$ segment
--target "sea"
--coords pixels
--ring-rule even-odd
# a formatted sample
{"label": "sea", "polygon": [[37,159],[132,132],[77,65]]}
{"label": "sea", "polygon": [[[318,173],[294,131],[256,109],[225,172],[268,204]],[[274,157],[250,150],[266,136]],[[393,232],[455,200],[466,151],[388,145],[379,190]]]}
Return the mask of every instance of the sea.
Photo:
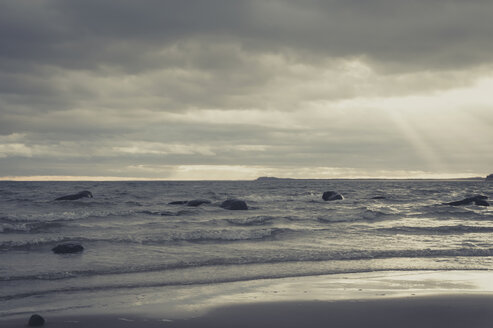
{"label": "sea", "polygon": [[[94,292],[119,293],[138,288],[156,288],[166,286],[212,285],[230,282],[263,279],[384,271],[493,270],[493,207],[473,205],[455,206],[442,204],[476,195],[493,196],[493,184],[480,179],[460,180],[301,180],[263,178],[253,181],[137,181],[115,182],[0,182],[0,318],[34,311],[33,304],[47,311],[55,311],[65,307],[87,306],[77,295]],[[52,248],[64,242],[77,242],[84,246],[83,252],[71,254],[54,254]],[[221,207],[221,202],[231,198],[243,200],[248,204],[248,210],[228,210]],[[54,201],[58,197],[83,191],[89,190],[95,197],[69,201]],[[205,199],[211,202],[195,207],[186,204],[170,205],[171,201]],[[326,191],[335,191],[343,195],[344,200],[324,201],[321,194]],[[53,301],[60,295],[71,295],[62,302]]]}

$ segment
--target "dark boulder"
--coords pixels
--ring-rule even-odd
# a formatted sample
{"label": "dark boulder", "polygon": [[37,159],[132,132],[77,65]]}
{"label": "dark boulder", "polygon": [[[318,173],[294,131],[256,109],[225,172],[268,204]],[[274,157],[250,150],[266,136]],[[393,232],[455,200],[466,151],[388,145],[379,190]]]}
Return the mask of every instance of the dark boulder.
{"label": "dark boulder", "polygon": [[56,201],[63,200],[77,200],[83,198],[93,198],[93,196],[91,192],[86,190],[87,191],[82,191],[76,194],[73,194],[60,197],[55,199]]}
{"label": "dark boulder", "polygon": [[483,200],[479,199],[481,200],[476,200],[474,204],[478,206],[490,206],[490,204],[485,200]]}
{"label": "dark boulder", "polygon": [[469,197],[462,200],[445,203],[442,204],[444,205],[459,206],[466,205],[470,205],[474,203],[475,205],[484,206],[489,206],[489,203],[485,200],[489,198],[488,197],[483,195],[476,195],[478,196]]}
{"label": "dark boulder", "polygon": [[493,174],[491,174],[489,175],[485,178],[486,183],[487,182],[493,182]]}
{"label": "dark boulder", "polygon": [[340,200],[344,199],[342,195],[336,192],[332,191],[327,191],[323,193],[322,198],[325,201],[329,201]]}
{"label": "dark boulder", "polygon": [[204,199],[198,199],[194,200],[191,200],[186,203],[187,207],[188,206],[196,207],[199,206],[203,204],[210,204],[211,202],[211,201]]}
{"label": "dark boulder", "polygon": [[33,314],[30,318],[28,324],[28,326],[35,327],[43,326],[45,322],[45,319],[41,316],[37,314]]}
{"label": "dark boulder", "polygon": [[219,206],[225,209],[232,210],[248,210],[248,207],[245,201],[236,199],[230,199],[226,200]]}
{"label": "dark boulder", "polygon": [[52,247],[52,251],[56,254],[60,254],[77,253],[81,252],[85,249],[84,248],[81,244],[72,242],[70,243],[66,243],[60,244],[53,248]]}

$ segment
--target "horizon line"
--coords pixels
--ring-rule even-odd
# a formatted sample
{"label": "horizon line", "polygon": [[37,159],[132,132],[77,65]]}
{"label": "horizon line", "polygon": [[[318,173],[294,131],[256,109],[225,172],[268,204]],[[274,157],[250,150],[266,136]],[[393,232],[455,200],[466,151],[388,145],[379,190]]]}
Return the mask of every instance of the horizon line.
{"label": "horizon line", "polygon": [[463,180],[472,179],[477,180],[486,178],[486,176],[474,175],[466,176],[462,175],[448,175],[446,176],[437,174],[434,178],[433,175],[417,177],[418,176],[409,176],[405,177],[401,176],[378,176],[374,177],[368,176],[351,176],[310,178],[261,176],[252,178],[234,179],[187,179],[165,178],[151,178],[147,177],[143,178],[135,177],[96,176],[16,176],[8,176],[0,177],[0,182],[81,182],[85,181],[90,182],[130,182],[134,181],[138,182],[165,181],[253,181],[262,179],[283,180]]}

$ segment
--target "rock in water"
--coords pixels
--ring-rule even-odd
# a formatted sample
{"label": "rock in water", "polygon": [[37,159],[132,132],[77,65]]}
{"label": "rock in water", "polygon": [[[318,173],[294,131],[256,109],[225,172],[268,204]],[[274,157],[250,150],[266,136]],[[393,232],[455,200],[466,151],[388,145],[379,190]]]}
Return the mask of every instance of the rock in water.
{"label": "rock in water", "polygon": [[475,203],[475,205],[480,206],[490,206],[490,204],[485,200],[479,199],[481,200],[476,200]]}
{"label": "rock in water", "polygon": [[491,174],[487,176],[485,180],[487,182],[493,182],[493,174]]}
{"label": "rock in water", "polygon": [[93,198],[93,196],[91,192],[86,190],[87,191],[82,191],[76,194],[73,194],[60,197],[55,199],[56,201],[63,200],[77,200],[83,198]]}
{"label": "rock in water", "polygon": [[332,191],[327,191],[323,193],[322,198],[325,201],[341,200],[344,199],[342,195],[336,192]]}
{"label": "rock in water", "polygon": [[84,248],[81,244],[77,243],[65,243],[55,246],[57,247],[52,248],[52,251],[56,254],[60,254],[77,253],[81,252],[85,249]]}
{"label": "rock in water", "polygon": [[204,199],[197,199],[195,200],[191,200],[186,203],[187,206],[191,206],[195,207],[199,206],[203,204],[210,204],[211,202],[211,201]]}
{"label": "rock in water", "polygon": [[43,326],[45,322],[45,319],[41,316],[37,314],[35,314],[31,316],[28,323],[28,326],[35,327]]}
{"label": "rock in water", "polygon": [[232,210],[248,210],[248,207],[245,201],[236,199],[229,199],[225,201],[219,206],[225,209]]}
{"label": "rock in water", "polygon": [[489,206],[489,203],[485,200],[489,198],[488,197],[483,195],[476,195],[478,196],[469,197],[459,201],[455,201],[442,204],[445,205],[458,206],[465,205],[470,205],[474,203],[475,205],[484,206]]}

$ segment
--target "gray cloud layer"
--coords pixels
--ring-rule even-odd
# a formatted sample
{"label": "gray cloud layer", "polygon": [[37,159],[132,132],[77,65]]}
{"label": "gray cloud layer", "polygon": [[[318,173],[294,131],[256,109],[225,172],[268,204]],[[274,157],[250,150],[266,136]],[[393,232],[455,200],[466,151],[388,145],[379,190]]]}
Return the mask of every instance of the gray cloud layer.
{"label": "gray cloud layer", "polygon": [[[482,79],[491,77],[493,25],[489,22],[493,4],[487,1],[419,0],[360,0],[307,1],[281,0],[107,1],[18,0],[0,2],[0,175],[119,175],[166,176],[167,170],[138,170],[147,167],[190,165],[246,165],[266,167],[352,167],[368,173],[374,170],[412,170],[486,173],[493,158],[482,151],[491,135],[493,115],[488,103],[474,100],[451,108],[428,108],[435,120],[448,113],[450,124],[442,131],[420,128],[423,112],[407,111],[403,119],[416,125],[398,126],[384,105],[386,99],[402,99],[396,104],[412,104],[416,96],[431,96],[473,86]],[[468,137],[456,132],[463,123],[463,115],[478,117],[465,127],[483,138],[471,147]],[[451,141],[469,149],[465,156],[452,155],[444,135],[453,136]]]}
{"label": "gray cloud layer", "polygon": [[[252,51],[280,51],[290,49],[310,57],[315,55],[336,57],[367,56],[377,61],[391,62],[404,67],[408,66],[424,68],[472,65],[491,60],[491,31],[490,16],[493,4],[487,1],[415,0],[324,1],[314,0],[303,1],[255,0],[224,1],[216,0],[198,1],[109,1],[20,0],[2,2],[0,22],[2,57],[24,65],[41,63],[70,68],[97,68],[101,65],[120,65],[123,70],[138,71],[163,66],[163,62],[148,57],[153,51],[184,40],[197,39],[214,42],[219,39],[239,41],[244,49]],[[189,63],[209,67],[214,64],[206,60]]]}

